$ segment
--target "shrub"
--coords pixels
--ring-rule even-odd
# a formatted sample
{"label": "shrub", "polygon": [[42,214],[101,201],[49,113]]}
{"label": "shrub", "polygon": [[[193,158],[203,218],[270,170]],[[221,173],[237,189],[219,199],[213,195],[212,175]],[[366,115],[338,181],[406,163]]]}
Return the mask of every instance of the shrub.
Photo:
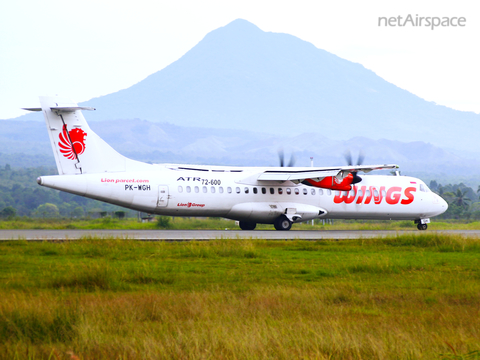
{"label": "shrub", "polygon": [[171,228],[171,218],[169,217],[163,216],[159,216],[157,219],[157,224],[156,222],[157,227],[163,229],[167,229]]}

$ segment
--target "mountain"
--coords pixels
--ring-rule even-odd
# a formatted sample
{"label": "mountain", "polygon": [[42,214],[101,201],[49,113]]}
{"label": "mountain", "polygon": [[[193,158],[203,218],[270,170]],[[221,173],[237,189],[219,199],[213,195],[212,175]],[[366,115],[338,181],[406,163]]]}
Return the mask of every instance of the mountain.
{"label": "mountain", "polygon": [[335,139],[347,139],[354,136],[363,136],[376,139],[381,138],[405,141],[424,140],[438,145],[462,148],[472,146],[465,144],[476,139],[471,130],[480,130],[480,115],[457,111],[428,102],[384,80],[362,66],[340,58],[291,35],[264,32],[254,25],[244,20],[237,20],[224,27],[211,32],[198,44],[177,61],[130,88],[99,98],[91,100],[85,104],[99,109],[95,117],[105,119],[138,118],[187,126],[248,130],[277,134],[297,134],[314,131]]}
{"label": "mountain", "polygon": [[[336,140],[343,140],[358,136],[379,139],[383,138],[405,142],[424,141],[439,146],[478,152],[476,136],[480,129],[480,114],[458,111],[426,101],[386,81],[361,65],[340,58],[309,43],[287,34],[265,32],[247,21],[239,19],[211,32],[180,59],[129,88],[104,96],[92,99],[81,105],[94,106],[98,110],[87,114],[90,120],[125,119],[140,119],[183,126],[240,130],[282,135],[295,135],[314,132]],[[23,119],[33,119],[34,115],[26,115]]]}

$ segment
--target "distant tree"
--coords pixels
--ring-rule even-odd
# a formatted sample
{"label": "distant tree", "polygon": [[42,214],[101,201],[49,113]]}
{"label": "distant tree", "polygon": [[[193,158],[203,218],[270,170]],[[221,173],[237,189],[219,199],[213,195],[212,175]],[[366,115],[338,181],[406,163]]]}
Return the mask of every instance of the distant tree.
{"label": "distant tree", "polygon": [[445,193],[445,189],[440,183],[437,187],[437,191],[436,191],[439,195],[443,195]]}
{"label": "distant tree", "polygon": [[478,200],[478,196],[476,192],[470,187],[467,186],[463,183],[461,183],[457,185],[453,185],[453,190],[454,188],[455,192],[459,189],[464,193],[464,197],[466,197],[471,201],[476,201]]}
{"label": "distant tree", "polygon": [[70,216],[73,218],[82,218],[84,215],[84,211],[82,207],[78,206],[71,211]]}
{"label": "distant tree", "polygon": [[472,200],[466,195],[468,191],[469,190],[463,190],[463,191],[459,188],[454,192],[447,192],[443,194],[444,199],[451,205],[454,205],[460,208],[464,209],[468,208],[469,204]]}
{"label": "distant tree", "polygon": [[59,217],[59,211],[58,207],[54,204],[48,203],[44,203],[46,204],[39,205],[33,214],[37,217],[48,218],[52,218]]}
{"label": "distant tree", "polygon": [[462,208],[468,207],[471,200],[466,194],[467,194],[468,190],[464,190],[463,192],[460,188],[458,188],[455,194],[454,198],[454,202],[457,206],[464,207]]}
{"label": "distant tree", "polygon": [[7,206],[0,211],[0,217],[6,219],[10,219],[16,216],[16,212],[17,212],[15,208],[11,206]]}

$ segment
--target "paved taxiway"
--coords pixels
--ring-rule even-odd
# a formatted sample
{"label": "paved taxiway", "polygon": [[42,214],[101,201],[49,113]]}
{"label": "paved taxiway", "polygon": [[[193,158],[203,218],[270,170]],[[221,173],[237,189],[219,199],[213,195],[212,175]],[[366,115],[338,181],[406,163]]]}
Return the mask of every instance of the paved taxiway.
{"label": "paved taxiway", "polygon": [[[288,231],[262,230],[251,231],[231,230],[0,230],[0,240],[25,240],[36,241],[47,240],[76,240],[94,237],[105,238],[112,238],[128,239],[150,241],[173,241],[196,240],[228,239],[245,238],[275,240],[289,240],[302,239],[306,240],[329,239],[350,239],[393,236],[405,233],[420,234],[425,233],[417,230],[403,231],[381,231],[332,230],[310,231],[298,231],[294,230]],[[480,237],[480,230],[445,230],[438,233],[459,234],[469,237]],[[427,229],[426,233],[433,232]]]}

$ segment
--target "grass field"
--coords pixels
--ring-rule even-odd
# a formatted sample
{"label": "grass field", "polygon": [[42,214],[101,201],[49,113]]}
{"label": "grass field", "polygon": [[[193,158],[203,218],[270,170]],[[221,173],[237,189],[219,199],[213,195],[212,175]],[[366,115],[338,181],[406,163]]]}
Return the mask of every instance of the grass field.
{"label": "grass field", "polygon": [[[134,218],[119,219],[108,217],[97,219],[50,219],[20,217],[10,220],[0,220],[0,230],[5,229],[116,229],[147,230],[163,228],[174,229],[200,229],[223,230],[226,228],[231,229],[239,229],[238,225],[235,225],[235,221],[231,220],[216,218],[204,218],[160,217],[161,221],[155,220],[151,222],[143,223]],[[372,221],[336,220],[331,224],[322,225],[321,221],[317,221],[313,227],[310,222],[293,224],[292,229],[303,230],[400,230],[417,229],[413,221]],[[433,219],[429,225],[429,229],[434,230],[473,230],[480,229],[480,221],[440,220]],[[258,224],[256,229],[273,229],[273,225],[268,225]]]}
{"label": "grass field", "polygon": [[9,359],[293,359],[480,359],[480,241],[456,236],[424,233],[379,239],[336,241],[265,241],[244,239],[178,243],[143,242],[109,239],[58,243],[13,241],[0,243],[0,358]]}

